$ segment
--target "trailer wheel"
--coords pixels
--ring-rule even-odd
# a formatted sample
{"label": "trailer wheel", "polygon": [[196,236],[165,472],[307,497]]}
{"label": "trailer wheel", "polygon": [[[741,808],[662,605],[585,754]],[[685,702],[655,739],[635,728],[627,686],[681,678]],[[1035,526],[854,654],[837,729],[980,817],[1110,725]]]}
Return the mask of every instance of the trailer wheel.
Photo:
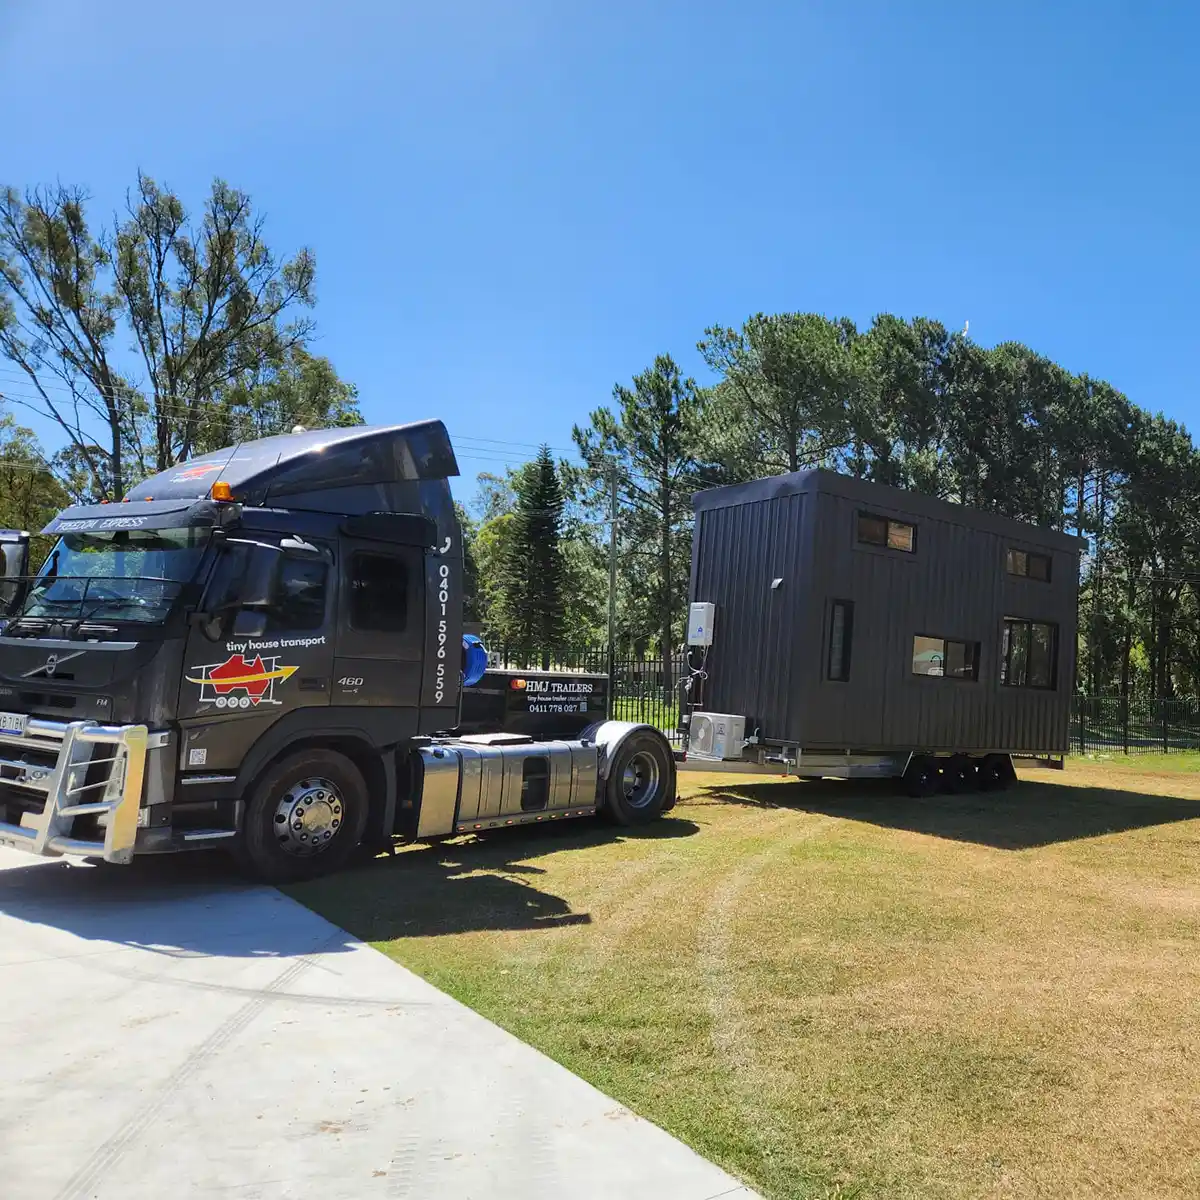
{"label": "trailer wheel", "polygon": [[977,785],[977,763],[966,755],[954,755],[943,763],[941,772],[943,789],[950,794],[962,794],[974,790]]}
{"label": "trailer wheel", "polygon": [[675,804],[676,772],[673,754],[664,738],[648,729],[631,733],[618,749],[606,782],[602,812],[617,824],[628,826],[642,825],[653,821]]}
{"label": "trailer wheel", "polygon": [[369,806],[366,784],[357,766],[337,751],[318,749],[292,754],[270,767],[255,784],[246,804],[242,827],[232,849],[241,867],[257,879],[275,884],[296,882],[335,872],[345,866],[364,836]]}
{"label": "trailer wheel", "polygon": [[1010,755],[1002,754],[991,754],[986,756],[979,765],[977,779],[980,789],[986,791],[1002,790],[1015,782],[1016,778]]}
{"label": "trailer wheel", "polygon": [[912,798],[927,798],[937,793],[941,786],[941,772],[936,759],[925,755],[914,755],[911,760],[903,777],[903,786],[906,793]]}

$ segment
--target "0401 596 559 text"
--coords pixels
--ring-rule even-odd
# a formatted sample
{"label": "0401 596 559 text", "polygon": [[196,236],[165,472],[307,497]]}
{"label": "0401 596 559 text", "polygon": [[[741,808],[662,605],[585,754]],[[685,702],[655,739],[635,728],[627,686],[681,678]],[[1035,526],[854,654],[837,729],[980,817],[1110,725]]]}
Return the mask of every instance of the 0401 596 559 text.
{"label": "0401 596 559 text", "polygon": [[[450,582],[450,565],[444,561],[438,567],[438,578],[437,601],[439,607],[438,618],[434,702],[439,705],[443,703],[446,695],[449,674],[447,669],[448,613]],[[447,548],[451,544],[447,538]]]}

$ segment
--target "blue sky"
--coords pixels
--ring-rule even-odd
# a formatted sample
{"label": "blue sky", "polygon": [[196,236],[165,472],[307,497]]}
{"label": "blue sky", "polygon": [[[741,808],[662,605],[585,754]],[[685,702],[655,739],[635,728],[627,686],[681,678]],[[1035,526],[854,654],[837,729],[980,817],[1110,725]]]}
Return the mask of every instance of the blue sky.
{"label": "blue sky", "polygon": [[214,174],[251,193],[278,250],[308,245],[317,253],[319,348],[357,386],[369,421],[441,416],[459,438],[485,439],[460,455],[464,474],[501,467],[533,451],[499,442],[569,446],[571,426],[664,350],[703,378],[695,343],[708,323],[738,323],[753,311],[814,310],[867,322],[878,311],[934,316],[986,344],[1018,339],[1074,369],[1109,379],[1137,402],[1195,425],[1198,125],[1196,50],[1200,11],[1181,3],[728,3],[439,0],[438,4],[257,2],[217,8],[115,0],[8,0],[0,6],[0,86],[5,91],[0,180],[19,186],[58,178],[90,187],[98,216],[117,206],[139,167],[198,204]]}

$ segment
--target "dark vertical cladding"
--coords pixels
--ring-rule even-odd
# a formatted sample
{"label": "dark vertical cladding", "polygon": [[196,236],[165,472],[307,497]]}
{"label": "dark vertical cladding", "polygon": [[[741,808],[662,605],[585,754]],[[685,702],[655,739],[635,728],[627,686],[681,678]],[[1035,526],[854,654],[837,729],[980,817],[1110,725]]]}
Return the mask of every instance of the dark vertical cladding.
{"label": "dark vertical cladding", "polygon": [[[702,708],[737,714],[765,741],[821,750],[929,750],[1063,752],[1066,748],[1074,677],[1078,564],[1082,540],[922,496],[815,470],[697,494],[691,598],[717,605]],[[1057,628],[1056,684],[1046,688],[1004,686],[1000,679],[1006,617]],[[1050,559],[1050,580],[1007,570],[1011,549]],[[852,615],[848,648],[839,641],[839,668],[831,673],[829,655],[836,606]]]}
{"label": "dark vertical cladding", "polygon": [[779,498],[701,510],[697,515],[691,595],[715,602],[719,615],[705,667],[714,686],[705,688],[704,707],[746,715],[748,733],[768,714],[784,715],[803,698],[791,679],[795,664],[792,645],[798,614],[796,606],[805,601],[804,494],[791,494]]}

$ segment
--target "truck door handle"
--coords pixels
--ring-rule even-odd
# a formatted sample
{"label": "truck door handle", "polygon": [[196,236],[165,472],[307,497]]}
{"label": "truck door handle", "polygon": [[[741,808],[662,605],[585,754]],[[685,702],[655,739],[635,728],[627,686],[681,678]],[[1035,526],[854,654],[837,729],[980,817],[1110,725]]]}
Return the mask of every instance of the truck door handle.
{"label": "truck door handle", "polygon": [[322,691],[327,689],[327,679],[323,677],[302,677],[299,683],[299,690],[306,691]]}

